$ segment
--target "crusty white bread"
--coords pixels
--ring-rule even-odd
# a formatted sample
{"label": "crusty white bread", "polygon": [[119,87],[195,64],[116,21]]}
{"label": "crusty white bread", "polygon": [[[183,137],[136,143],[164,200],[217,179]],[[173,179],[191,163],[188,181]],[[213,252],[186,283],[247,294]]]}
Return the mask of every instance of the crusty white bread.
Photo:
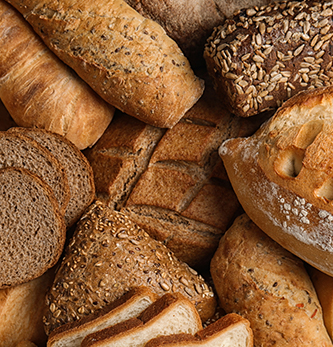
{"label": "crusty white bread", "polygon": [[332,236],[333,222],[333,174],[332,170],[333,126],[333,87],[327,87],[302,92],[293,97],[283,104],[271,119],[267,122],[252,137],[231,139],[222,143],[219,152],[222,158],[230,180],[236,194],[243,208],[250,218],[265,232],[284,247],[315,267],[329,275],[333,275],[333,240]]}
{"label": "crusty white bread", "polygon": [[253,347],[253,333],[250,327],[249,321],[236,313],[231,313],[222,317],[198,332],[194,335],[186,334],[177,334],[158,337],[149,341],[144,347],[218,347]]}
{"label": "crusty white bread", "polygon": [[96,312],[77,321],[63,325],[52,332],[49,337],[47,343],[47,347],[80,347],[82,340],[88,335],[132,318],[136,317],[155,301],[158,296],[147,287],[137,287],[126,293],[121,297],[102,309],[96,311]]}
{"label": "crusty white bread", "polygon": [[135,347],[143,347],[151,339],[160,336],[172,334],[183,333],[195,334],[202,329],[202,325],[200,317],[193,304],[182,295],[178,293],[172,294],[167,293],[157,300],[144,311],[136,318],[122,322],[114,326],[89,335],[82,341],[81,347],[103,347],[101,346],[124,347],[128,346]]}

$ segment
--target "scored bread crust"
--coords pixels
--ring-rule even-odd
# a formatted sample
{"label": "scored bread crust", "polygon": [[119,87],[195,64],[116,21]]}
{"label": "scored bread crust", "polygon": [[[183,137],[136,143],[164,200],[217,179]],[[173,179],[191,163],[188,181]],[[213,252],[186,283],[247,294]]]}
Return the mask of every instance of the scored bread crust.
{"label": "scored bread crust", "polygon": [[219,151],[236,194],[245,211],[259,227],[281,245],[313,266],[332,276],[333,246],[331,235],[333,224],[332,184],[333,180],[332,161],[332,133],[333,87],[327,87],[300,93],[286,102],[267,123],[262,126],[259,131],[251,137],[242,139],[238,138],[225,141],[221,146]]}

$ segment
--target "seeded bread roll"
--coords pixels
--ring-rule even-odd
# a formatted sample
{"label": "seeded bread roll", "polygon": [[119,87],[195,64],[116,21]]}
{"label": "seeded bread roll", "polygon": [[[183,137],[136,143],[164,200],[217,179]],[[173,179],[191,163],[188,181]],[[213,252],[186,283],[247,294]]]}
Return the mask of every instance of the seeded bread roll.
{"label": "seeded bread roll", "polygon": [[203,81],[195,76],[187,60],[176,43],[168,37],[162,27],[155,22],[144,18],[122,0],[101,0],[95,2],[63,0],[55,3],[53,0],[35,1],[8,0],[14,7],[20,11],[52,51],[69,66],[103,98],[118,109],[147,123],[160,127],[172,127],[181,119],[187,110],[191,108],[202,95],[204,88]]}
{"label": "seeded bread roll", "polygon": [[204,321],[214,314],[216,303],[214,294],[211,289],[200,275],[186,264],[181,262],[160,242],[154,240],[142,229],[130,220],[127,216],[108,207],[100,201],[96,201],[86,212],[78,223],[73,237],[70,242],[56,275],[54,283],[47,296],[48,310],[45,317],[46,330],[48,334],[56,328],[66,323],[74,321],[90,314],[112,302],[134,287],[141,286],[148,286],[154,292],[160,296],[166,293],[181,293],[193,303]]}
{"label": "seeded bread roll", "polygon": [[0,193],[1,211],[0,244],[1,263],[0,272],[0,288],[6,288],[30,281],[42,275],[58,261],[64,247],[66,232],[63,216],[59,212],[58,205],[53,192],[48,185],[37,176],[28,170],[10,167],[0,170]]}
{"label": "seeded bread roll", "polygon": [[253,331],[255,346],[275,346],[284,347],[314,346],[331,347],[332,343],[325,328],[322,315],[322,309],[311,281],[302,261],[286,250],[271,239],[252,222],[247,215],[243,214],[238,218],[221,239],[219,246],[211,262],[211,273],[221,306],[227,313],[236,312],[248,320]]}
{"label": "seeded bread roll", "polygon": [[332,276],[333,244],[331,233],[333,228],[332,183],[332,122],[333,86],[302,92],[285,102],[272,118],[267,122],[252,137],[230,139],[222,143],[219,151],[236,194],[245,211],[254,222],[265,232],[284,247],[304,260],[314,267]]}
{"label": "seeded bread roll", "polygon": [[308,89],[331,85],[333,81],[333,74],[331,44],[333,33],[332,2],[302,1],[282,1],[284,2],[269,5],[265,7],[242,10],[234,17],[225,21],[222,25],[215,28],[205,47],[204,55],[209,73],[213,80],[215,88],[231,112],[243,117],[249,117],[265,110],[279,107],[286,100],[300,91]]}

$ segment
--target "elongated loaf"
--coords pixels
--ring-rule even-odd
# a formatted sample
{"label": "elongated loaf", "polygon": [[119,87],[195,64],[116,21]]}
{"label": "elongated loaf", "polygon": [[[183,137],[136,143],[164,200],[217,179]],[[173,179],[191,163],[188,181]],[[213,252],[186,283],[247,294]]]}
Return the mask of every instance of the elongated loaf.
{"label": "elongated loaf", "polygon": [[83,81],[51,52],[20,14],[3,0],[0,0],[0,97],[16,124],[25,127],[37,127],[53,131],[66,137],[74,143],[78,148],[83,149],[93,145],[102,134],[112,119],[114,112],[114,108],[105,102]]}
{"label": "elongated loaf", "polygon": [[184,114],[201,96],[204,88],[203,81],[195,76],[188,61],[174,41],[167,36],[161,26],[154,22],[144,18],[122,0],[105,0],[94,2],[63,0],[56,3],[52,1],[22,1],[10,0],[9,2],[21,12],[48,46],[67,64],[75,70],[101,97],[120,110],[143,121],[159,127],[173,127]]}
{"label": "elongated loaf", "polygon": [[216,28],[207,42],[204,54],[208,70],[214,82],[215,87],[219,94],[231,111],[240,116],[247,117],[258,113],[268,108],[276,109],[287,99],[303,90],[331,85],[333,81],[333,71],[331,45],[331,39],[333,35],[332,2],[303,0],[304,1],[284,1],[270,4],[260,8],[252,8],[240,11],[236,16],[227,20]]}
{"label": "elongated loaf", "polygon": [[243,214],[238,218],[221,239],[219,246],[211,262],[211,273],[221,306],[227,313],[236,312],[249,320],[254,336],[254,345],[267,347],[274,346],[284,347],[314,346],[331,347],[332,343],[324,325],[321,306],[312,283],[302,261],[270,238],[253,223],[247,215]]}
{"label": "elongated loaf", "polygon": [[287,101],[270,120],[266,123],[252,137],[231,139],[222,143],[219,151],[236,194],[245,211],[254,222],[265,232],[284,247],[318,269],[332,276],[333,246],[331,234],[333,229],[332,182],[332,143],[333,87],[326,87],[300,93]]}

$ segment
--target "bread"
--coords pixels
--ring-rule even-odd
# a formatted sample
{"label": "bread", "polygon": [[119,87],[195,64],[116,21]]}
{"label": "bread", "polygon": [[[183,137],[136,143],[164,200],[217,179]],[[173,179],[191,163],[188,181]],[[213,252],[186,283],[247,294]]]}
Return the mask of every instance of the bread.
{"label": "bread", "polygon": [[273,346],[333,346],[324,326],[321,307],[312,283],[302,261],[275,242],[264,233],[244,214],[238,217],[221,239],[219,246],[211,262],[211,273],[221,306],[227,313],[236,312],[249,320],[254,336],[254,346]]}
{"label": "bread", "polygon": [[237,15],[215,28],[205,47],[204,56],[209,73],[214,82],[215,88],[231,112],[239,116],[248,117],[268,109],[276,109],[286,100],[300,91],[315,88],[331,85],[333,81],[332,56],[330,46],[331,39],[333,35],[332,2],[302,1],[283,1],[260,8],[253,8],[240,11]]}
{"label": "bread", "polygon": [[19,10],[42,38],[49,48],[67,64],[103,98],[112,105],[126,113],[152,125],[160,127],[173,127],[185,113],[189,109],[195,104],[202,94],[204,87],[203,81],[195,76],[188,61],[174,41],[167,36],[161,26],[155,22],[144,18],[122,0],[90,2],[73,2],[69,0],[64,0],[56,4],[51,1],[25,1],[8,0],[11,4]]}
{"label": "bread", "polygon": [[151,340],[144,346],[146,347],[193,347],[199,346],[212,347],[220,346],[218,347],[253,347],[253,334],[248,320],[245,319],[239,315],[231,312],[230,314],[226,315],[203,329],[198,331],[195,335],[185,334],[177,334],[158,337]]}
{"label": "bread", "polygon": [[51,52],[17,11],[5,2],[0,0],[0,62],[1,68],[0,97],[17,125],[25,127],[37,127],[53,131],[66,137],[74,143],[78,148],[83,149],[93,145],[102,134],[112,119],[115,109],[105,102],[83,81]]}
{"label": "bread", "polygon": [[70,241],[55,277],[54,283],[47,296],[47,304],[48,308],[45,318],[46,330],[48,334],[56,328],[68,322],[72,322],[90,314],[112,302],[134,287],[141,286],[148,286],[155,293],[160,296],[166,293],[173,293],[180,292],[193,303],[204,321],[214,314],[216,303],[214,293],[201,276],[186,264],[178,261],[172,253],[160,242],[154,240],[142,229],[130,220],[127,216],[108,207],[100,201],[96,201],[88,209],[77,224],[73,237]]}
{"label": "bread", "polygon": [[0,132],[0,168],[9,167],[13,166],[14,167],[24,168],[29,170],[42,178],[52,189],[58,202],[60,212],[64,214],[70,198],[69,193],[69,189],[67,177],[63,167],[55,157],[45,148],[32,139],[20,134],[12,133],[5,131],[7,132]]}
{"label": "bread", "polygon": [[103,346],[124,347],[128,346],[137,347],[144,347],[149,340],[155,337],[176,333],[188,333],[193,334],[202,329],[201,320],[193,304],[187,299],[178,293],[171,294],[167,293],[151,305],[136,318],[123,322],[111,327],[89,335],[82,341],[81,347]]}
{"label": "bread", "polygon": [[47,342],[47,347],[80,347],[82,340],[88,335],[132,318],[135,318],[157,299],[157,295],[151,291],[148,287],[135,287],[110,304],[92,314],[74,322],[65,324],[54,330],[50,335]]}
{"label": "bread", "polygon": [[55,133],[43,129],[31,128],[14,127],[9,129],[9,131],[27,136],[33,139],[50,151],[52,155],[56,157],[64,168],[67,177],[70,193],[70,199],[67,206],[64,218],[66,223],[67,228],[71,227],[81,216],[85,210],[92,202],[95,197],[95,189],[92,169],[87,159],[77,147],[65,137]]}
{"label": "bread", "polygon": [[24,340],[25,341],[21,341],[17,344],[16,345],[15,347],[37,347],[34,343],[30,341]]}
{"label": "bread", "polygon": [[219,149],[230,180],[237,196],[245,211],[254,222],[265,232],[284,247],[318,269],[330,275],[333,273],[331,264],[333,260],[331,232],[332,227],[331,180],[332,103],[333,87],[327,87],[301,93],[287,101],[277,112],[257,133],[250,137],[242,139],[231,139],[223,143]]}
{"label": "bread", "polygon": [[53,192],[38,176],[25,169],[8,167],[0,170],[0,194],[1,206],[0,249],[1,258],[0,277],[0,288],[11,287],[34,279],[42,275],[58,261],[64,246],[66,230],[63,218],[58,209],[58,205]]}
{"label": "bread", "polygon": [[[24,347],[23,341],[29,341],[41,347],[46,345],[47,336],[45,333],[42,318],[45,307],[45,296],[49,286],[52,284],[54,273],[53,268],[41,276],[26,283],[0,290],[0,347]],[[29,347],[27,344],[25,347]]]}

